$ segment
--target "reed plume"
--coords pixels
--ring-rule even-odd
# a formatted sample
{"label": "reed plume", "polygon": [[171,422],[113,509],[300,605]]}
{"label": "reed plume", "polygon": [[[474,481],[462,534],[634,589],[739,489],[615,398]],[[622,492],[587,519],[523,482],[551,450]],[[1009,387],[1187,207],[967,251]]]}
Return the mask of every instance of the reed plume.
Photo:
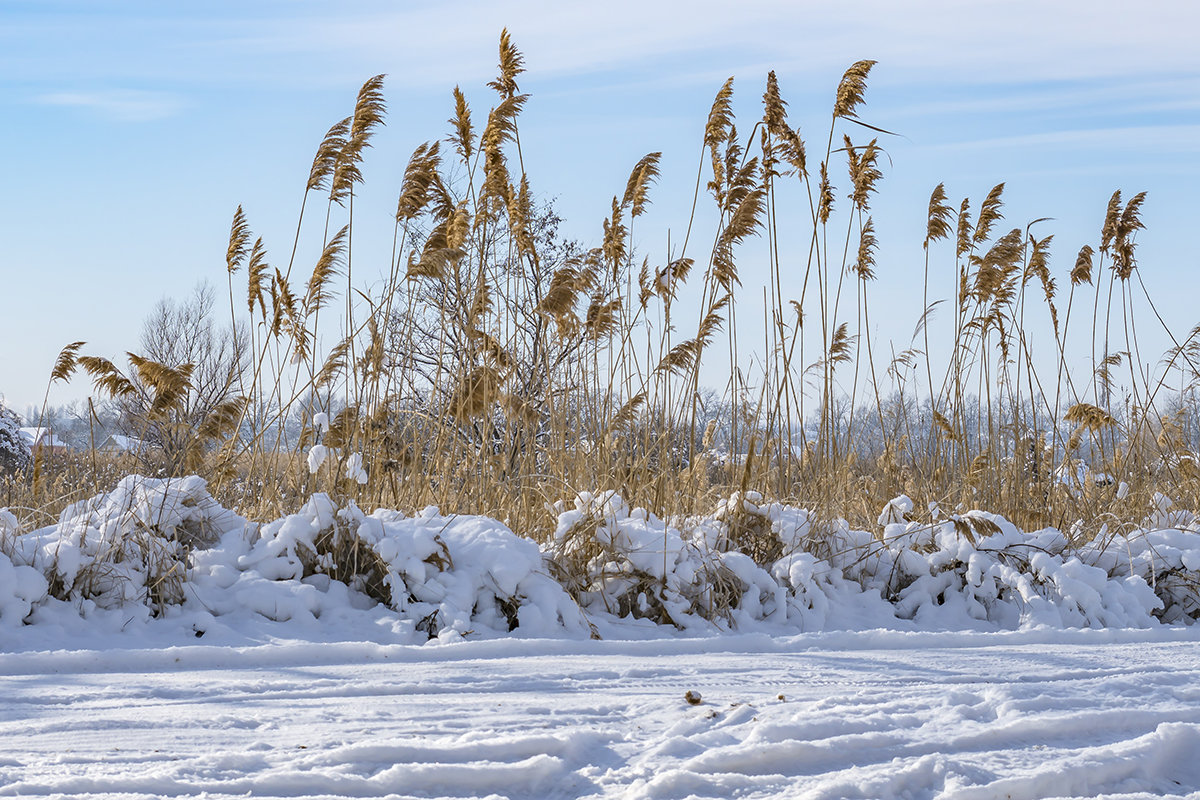
{"label": "reed plume", "polygon": [[233,220],[226,254],[227,270],[230,275],[235,274],[249,253],[250,230],[242,206],[238,205]]}
{"label": "reed plume", "polygon": [[334,160],[330,184],[330,200],[342,205],[350,193],[354,184],[361,183],[363,178],[359,165],[376,129],[384,123],[386,105],[382,90],[385,75],[376,75],[364,83],[359,92],[347,135]]}
{"label": "reed plume", "polygon": [[50,378],[51,383],[68,380],[75,371],[79,362],[78,351],[87,343],[83,341],[76,341],[65,346],[60,352],[56,359]]}
{"label": "reed plume", "polygon": [[947,201],[947,197],[943,183],[939,183],[931,194],[928,209],[928,218],[926,236],[924,242],[924,247],[927,251],[930,243],[945,239],[950,235],[953,211]]}
{"label": "reed plume", "polygon": [[857,116],[856,109],[863,102],[866,86],[867,77],[872,68],[877,62],[873,60],[860,60],[847,69],[838,86],[833,112],[834,118],[853,118]]}

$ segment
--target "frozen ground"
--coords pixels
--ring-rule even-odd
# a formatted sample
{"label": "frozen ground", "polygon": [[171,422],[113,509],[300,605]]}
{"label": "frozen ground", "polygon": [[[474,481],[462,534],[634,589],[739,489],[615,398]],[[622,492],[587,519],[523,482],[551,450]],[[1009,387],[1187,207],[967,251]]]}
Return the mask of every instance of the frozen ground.
{"label": "frozen ground", "polygon": [[[119,636],[106,648],[46,651],[37,645],[0,654],[0,797],[377,797],[643,798],[734,797],[989,798],[1198,796],[1200,792],[1200,626],[1130,630],[1027,630],[991,633],[868,631],[773,637],[758,634],[624,641],[509,639],[409,646],[357,642],[248,641],[130,649],[139,639]],[[683,701],[687,690],[701,693],[699,706]]]}

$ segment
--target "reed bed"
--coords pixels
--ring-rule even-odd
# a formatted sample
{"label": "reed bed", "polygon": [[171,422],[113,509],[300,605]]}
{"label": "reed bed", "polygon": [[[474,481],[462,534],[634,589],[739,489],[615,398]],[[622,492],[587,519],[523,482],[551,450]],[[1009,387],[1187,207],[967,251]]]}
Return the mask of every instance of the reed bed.
{"label": "reed bed", "polygon": [[[398,188],[392,253],[357,249],[355,203],[374,136],[387,119],[383,76],[372,77],[319,143],[307,177],[293,241],[269,248],[240,206],[233,216],[225,266],[231,322],[247,355],[214,403],[195,409],[197,367],[130,354],[127,367],[68,344],[52,370],[52,382],[86,372],[101,395],[137,404],[141,431],[175,443],[138,467],[151,474],[200,474],[218,500],[252,519],[273,520],[318,490],[361,506],[490,515],[525,535],[547,537],[555,526],[555,504],[588,491],[614,490],[629,503],[671,518],[704,515],[750,492],[856,525],[876,526],[879,509],[900,494],[915,499],[905,518],[934,520],[940,512],[987,509],[1028,530],[1051,526],[1077,536],[1144,520],[1160,494],[1194,510],[1200,497],[1193,404],[1200,327],[1180,337],[1152,370],[1139,347],[1139,330],[1161,322],[1142,281],[1136,247],[1145,195],[1113,192],[1097,236],[1057,275],[1044,220],[1013,222],[1000,183],[984,197],[953,200],[941,183],[931,190],[925,231],[924,298],[909,347],[898,352],[871,338],[878,256],[872,202],[885,165],[886,133],[864,119],[872,60],[850,65],[834,92],[828,131],[813,143],[791,126],[776,75],[767,75],[760,118],[737,124],[732,77],[719,88],[703,129],[689,231],[669,252],[638,253],[632,234],[652,199],[661,153],[649,153],[613,182],[616,194],[590,248],[563,241],[523,164],[519,121],[530,97],[519,90],[524,58],[504,31],[490,109],[479,115],[456,86],[448,131],[415,149]],[[83,457],[36,460],[33,471],[6,479],[2,501],[28,520],[49,520],[68,503],[111,486],[121,468]],[[767,286],[742,287],[743,250],[752,237],[766,243]],[[749,549],[767,547],[754,514],[728,505],[725,522]],[[304,253],[301,232],[323,229],[320,251]],[[1085,371],[1067,365],[1075,352],[1089,353]],[[946,355],[934,355],[931,339],[951,342]],[[765,330],[737,324],[742,319],[766,319]],[[714,380],[711,362],[729,365]]]}

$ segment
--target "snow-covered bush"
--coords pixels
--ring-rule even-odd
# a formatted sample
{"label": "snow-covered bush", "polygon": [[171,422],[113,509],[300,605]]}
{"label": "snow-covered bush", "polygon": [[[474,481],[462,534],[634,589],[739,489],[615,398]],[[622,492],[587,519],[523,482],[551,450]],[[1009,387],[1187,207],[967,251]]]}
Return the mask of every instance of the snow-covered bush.
{"label": "snow-covered bush", "polygon": [[720,504],[711,517],[719,526],[719,536],[713,544],[721,551],[735,550],[749,557],[758,565],[768,565],[776,561],[783,553],[784,545],[774,529],[772,520],[763,507],[763,496],[755,491],[742,492],[737,491],[725,502]]}
{"label": "snow-covered bush", "polygon": [[1102,550],[1096,541],[1084,549],[1082,557],[1117,578],[1134,578],[1149,585],[1160,601],[1162,607],[1155,613],[1163,622],[1200,621],[1200,533],[1177,529],[1138,530],[1113,537]]}
{"label": "snow-covered bush", "polygon": [[876,594],[874,604],[861,588],[802,549],[812,533],[809,512],[777,504],[764,504],[758,493],[735,493],[711,515],[686,521],[684,532],[643,509],[630,509],[618,494],[579,494],[570,510],[559,504],[556,536],[548,555],[561,582],[581,606],[592,611],[646,619],[683,628],[746,628],[760,622],[803,629],[820,628],[841,610],[849,614],[838,619],[847,624],[868,605],[874,619],[891,618]]}
{"label": "snow-covered bush", "polygon": [[55,526],[22,533],[13,514],[0,510],[0,625],[39,620],[39,607],[67,603],[88,618],[98,609],[121,609],[122,620],[156,616],[193,619],[198,636],[214,617],[258,616],[289,624],[332,626],[364,612],[402,641],[457,640],[469,635],[594,635],[620,624],[702,631],[761,630],[783,633],[837,628],[980,629],[1039,627],[1135,627],[1200,620],[1200,537],[1195,520],[1158,498],[1146,526],[1114,535],[1105,530],[1082,547],[1054,528],[1024,533],[1004,517],[976,511],[914,519],[912,500],[899,496],[886,505],[873,532],[793,506],[767,502],[754,492],[736,493],[705,516],[668,520],[627,504],[616,492],[586,493],[552,507],[558,517],[554,539],[542,548],[488,516],[444,515],[431,507],[414,516],[383,508],[367,515],[354,503],[314,493],[300,511],[257,527],[217,504],[200,478],[157,480],[130,475],[111,492],[69,507]]}
{"label": "snow-covered bush", "polygon": [[559,515],[549,558],[555,576],[581,607],[593,612],[635,617],[684,628],[701,621],[727,617],[744,590],[735,573],[723,563],[718,554],[703,544],[685,539],[683,534],[643,508],[631,509],[617,493],[610,491],[596,494],[580,493],[569,510],[561,502],[552,509]]}
{"label": "snow-covered bush", "polygon": [[903,497],[891,501],[881,514],[882,534],[877,538],[865,532],[839,528],[830,561],[847,577],[890,600],[898,617],[923,623],[954,627],[984,623],[1010,628],[1031,625],[1063,627],[1145,626],[1154,622],[1153,614],[1162,604],[1143,579],[1114,576],[1069,552],[1067,537],[1052,528],[1026,534],[1003,517],[974,511],[929,523],[906,521],[912,502]]}
{"label": "snow-covered bush", "polygon": [[475,516],[444,516],[431,506],[414,518],[385,508],[367,516],[352,501],[339,509],[326,494],[314,494],[301,511],[265,525],[252,549],[237,561],[239,569],[252,570],[271,580],[305,581],[318,587],[337,580],[396,610],[403,619],[430,638],[457,638],[482,628],[501,633],[515,631],[525,635],[547,635],[564,630],[587,631],[587,623],[574,602],[544,570],[541,553],[535,542],[519,537],[497,520]]}
{"label": "snow-covered bush", "polygon": [[0,627],[19,625],[28,617],[34,605],[47,595],[47,582],[39,571],[31,567],[12,563],[7,555],[0,553]]}
{"label": "snow-covered bush", "polygon": [[1174,509],[1173,501],[1160,494],[1155,494],[1151,513],[1140,528],[1110,535],[1106,527],[1093,540],[1081,549],[1081,557],[1115,577],[1139,579],[1150,585],[1162,604],[1156,614],[1163,622],[1200,621],[1200,531],[1195,518],[1190,512]]}
{"label": "snow-covered bush", "polygon": [[9,474],[27,468],[31,460],[31,452],[29,444],[20,432],[20,421],[14,412],[10,409],[0,399],[0,474]]}
{"label": "snow-covered bush", "polygon": [[62,600],[86,601],[108,608],[139,602],[155,609],[183,601],[190,549],[210,545],[228,530],[244,523],[235,513],[221,507],[206,490],[205,480],[195,476],[179,479],[154,479],[133,475],[123,478],[113,491],[72,505],[63,511],[57,526],[20,538],[15,553],[26,564],[39,568],[47,577],[51,594]]}
{"label": "snow-covered bush", "polygon": [[914,503],[903,495],[888,503],[880,515],[883,532],[856,531],[840,519],[818,526],[810,511],[765,501],[755,493],[736,494],[709,516],[689,521],[683,532],[642,509],[631,509],[612,492],[578,496],[573,509],[559,508],[558,525],[550,555],[563,586],[590,611],[645,618],[685,628],[705,624],[746,629],[760,623],[810,630],[833,626],[868,626],[912,623],[943,628],[1046,625],[1056,627],[1123,627],[1152,625],[1164,603],[1141,574],[1121,576],[1069,553],[1066,537],[1052,528],[1027,534],[1000,516],[972,512],[929,523],[910,521]]}

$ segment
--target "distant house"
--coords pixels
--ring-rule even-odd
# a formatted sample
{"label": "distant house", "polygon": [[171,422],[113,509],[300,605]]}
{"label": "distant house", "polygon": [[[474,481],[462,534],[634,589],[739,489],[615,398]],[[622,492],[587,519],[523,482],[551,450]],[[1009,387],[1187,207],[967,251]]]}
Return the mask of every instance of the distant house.
{"label": "distant house", "polygon": [[50,428],[26,427],[20,429],[20,433],[33,452],[43,451],[52,454],[59,454],[67,452],[68,448],[67,444],[54,435]]}
{"label": "distant house", "polygon": [[108,437],[98,449],[99,451],[115,455],[129,453],[134,454],[139,453],[146,449],[146,443],[142,440],[135,437],[113,434]]}

